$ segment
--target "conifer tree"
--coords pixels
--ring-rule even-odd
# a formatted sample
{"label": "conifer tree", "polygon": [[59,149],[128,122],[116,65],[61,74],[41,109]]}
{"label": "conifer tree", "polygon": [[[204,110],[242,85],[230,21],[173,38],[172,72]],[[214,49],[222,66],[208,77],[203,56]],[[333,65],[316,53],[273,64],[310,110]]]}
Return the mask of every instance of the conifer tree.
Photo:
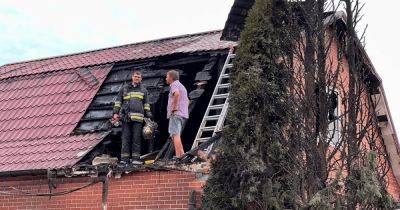
{"label": "conifer tree", "polygon": [[[363,63],[358,60],[356,24],[359,20],[360,8],[359,0],[341,0],[347,12],[347,29],[344,33],[336,28],[336,24],[328,24],[333,16],[327,16],[336,12],[337,7],[333,4],[327,8],[334,12],[326,13],[327,0],[286,1],[282,0],[255,0],[241,35],[231,80],[230,105],[220,151],[213,163],[211,173],[204,191],[202,207],[208,209],[338,209],[374,208],[393,209],[393,201],[386,189],[389,164],[383,142],[379,137],[373,101],[364,99],[370,94]],[[345,61],[347,57],[349,72],[344,70]],[[335,50],[339,52],[336,57],[330,57]],[[340,41],[339,48],[332,44],[336,41]],[[335,113],[335,106],[341,109]]]}
{"label": "conifer tree", "polygon": [[287,163],[287,149],[288,139],[286,129],[291,117],[289,90],[291,70],[284,68],[282,64],[290,54],[285,50],[290,48],[290,43],[286,39],[288,19],[286,1],[266,0],[256,0],[254,5],[248,16],[246,24],[241,36],[241,41],[237,51],[237,56],[231,78],[231,84],[230,105],[227,118],[228,124],[225,128],[221,148],[221,152],[213,163],[210,177],[205,188],[202,205],[203,209],[281,209],[291,200],[290,189],[286,186],[288,182]]}

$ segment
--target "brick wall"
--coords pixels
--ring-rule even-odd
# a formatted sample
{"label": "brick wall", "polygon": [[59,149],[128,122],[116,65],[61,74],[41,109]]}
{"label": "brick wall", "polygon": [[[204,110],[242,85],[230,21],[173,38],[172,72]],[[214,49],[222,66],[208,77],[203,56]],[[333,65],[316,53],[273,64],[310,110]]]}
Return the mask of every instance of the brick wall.
{"label": "brick wall", "polygon": [[[112,210],[127,209],[188,209],[189,197],[190,192],[194,190],[201,192],[204,184],[204,180],[199,180],[194,173],[182,172],[163,172],[153,171],[127,174],[118,179],[111,178],[109,184],[108,209]],[[40,197],[5,195],[0,195],[0,210],[31,209],[29,210],[56,209],[77,209],[82,210],[101,209],[102,195],[102,183],[98,183],[87,188],[66,195],[49,198],[50,197]],[[0,178],[0,191],[4,191],[6,186],[11,186],[31,192],[44,193],[48,193],[48,182],[46,176],[30,176],[28,177]],[[57,179],[57,189],[53,191],[63,191],[79,187],[89,182],[91,178],[86,177],[84,178],[61,178]],[[398,200],[399,196],[400,188],[391,171],[388,175],[389,181],[388,191]],[[200,194],[196,193],[197,206],[199,206]]]}
{"label": "brick wall", "polygon": [[[201,191],[204,181],[197,179],[195,173],[181,172],[162,172],[155,171],[149,172],[132,173],[124,175],[119,179],[111,178],[109,184],[108,209],[188,209],[189,195],[192,190]],[[0,210],[29,209],[101,209],[102,204],[102,183],[100,182],[87,188],[65,195],[50,198],[46,197],[6,195],[0,195]],[[11,186],[32,192],[37,192],[48,193],[48,182],[45,176],[32,176],[30,177],[6,178],[0,178],[0,190],[4,190],[6,186]],[[90,178],[59,178],[56,191],[62,191],[67,190],[81,186],[90,181]],[[200,196],[198,192],[195,197],[198,203],[200,199]]]}
{"label": "brick wall", "polygon": [[386,178],[387,180],[387,190],[392,197],[393,197],[396,202],[400,202],[400,187],[393,173],[392,169],[390,169],[389,173],[388,173]]}

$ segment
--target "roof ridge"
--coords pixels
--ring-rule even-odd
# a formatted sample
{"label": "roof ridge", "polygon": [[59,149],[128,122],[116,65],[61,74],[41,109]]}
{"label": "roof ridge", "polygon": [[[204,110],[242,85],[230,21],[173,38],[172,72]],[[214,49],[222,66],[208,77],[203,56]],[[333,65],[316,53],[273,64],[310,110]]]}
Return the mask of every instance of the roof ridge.
{"label": "roof ridge", "polygon": [[83,54],[96,52],[110,49],[119,48],[137,45],[150,43],[164,41],[183,38],[187,38],[189,37],[202,35],[216,33],[222,32],[222,30],[218,29],[220,30],[214,30],[189,34],[185,34],[179,35],[163,38],[156,39],[132,43],[119,45],[111,47],[108,47],[91,50],[73,53],[66,54],[47,57],[43,58],[28,60],[11,63],[5,64],[1,66],[0,65],[0,69],[2,67],[14,65],[19,64],[24,64],[32,62],[43,61],[58,58],[67,57],[75,55],[81,55]]}

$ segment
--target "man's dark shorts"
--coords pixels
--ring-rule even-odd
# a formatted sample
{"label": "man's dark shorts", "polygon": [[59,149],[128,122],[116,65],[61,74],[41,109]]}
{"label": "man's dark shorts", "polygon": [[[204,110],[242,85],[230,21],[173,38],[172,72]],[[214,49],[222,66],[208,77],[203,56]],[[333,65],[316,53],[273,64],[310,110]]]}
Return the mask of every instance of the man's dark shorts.
{"label": "man's dark shorts", "polygon": [[171,137],[174,135],[181,135],[186,119],[180,116],[176,115],[172,115],[169,120],[169,124],[168,131]]}

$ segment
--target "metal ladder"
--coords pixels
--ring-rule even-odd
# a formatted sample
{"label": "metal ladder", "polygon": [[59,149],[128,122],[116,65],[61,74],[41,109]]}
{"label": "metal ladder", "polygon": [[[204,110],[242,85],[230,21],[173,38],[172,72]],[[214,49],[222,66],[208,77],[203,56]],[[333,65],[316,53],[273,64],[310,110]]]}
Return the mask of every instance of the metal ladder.
{"label": "metal ladder", "polygon": [[[230,85],[229,81],[230,75],[230,70],[233,66],[232,62],[236,55],[234,54],[234,50],[232,47],[229,52],[224,65],[220,74],[206,111],[201,123],[193,144],[192,149],[196,148],[201,144],[209,140],[217,132],[221,131],[224,125],[225,120],[229,104],[229,93]],[[207,148],[207,154],[211,151],[212,145]]]}

